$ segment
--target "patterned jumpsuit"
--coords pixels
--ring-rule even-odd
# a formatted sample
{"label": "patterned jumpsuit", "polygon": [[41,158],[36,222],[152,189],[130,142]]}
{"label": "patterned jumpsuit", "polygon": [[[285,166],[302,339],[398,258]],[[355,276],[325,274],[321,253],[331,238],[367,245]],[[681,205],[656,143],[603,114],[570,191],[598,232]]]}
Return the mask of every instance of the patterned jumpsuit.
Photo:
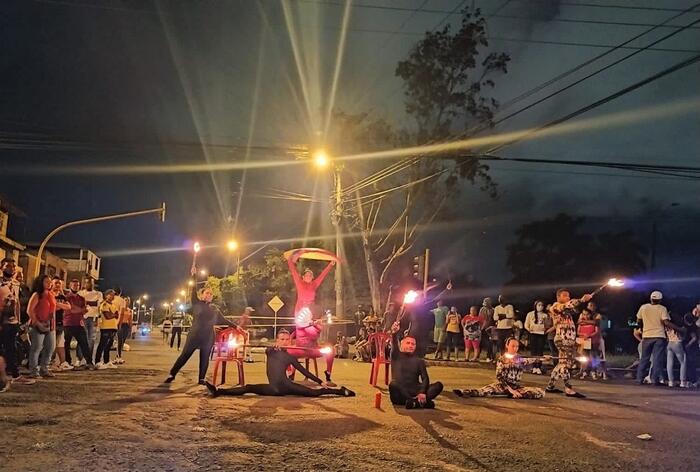
{"label": "patterned jumpsuit", "polygon": [[525,387],[521,385],[521,380],[524,366],[535,363],[539,359],[524,359],[518,356],[512,359],[508,359],[501,356],[497,362],[496,373],[497,382],[485,386],[479,389],[470,391],[469,396],[480,397],[511,395],[508,387],[517,391],[521,394],[523,399],[540,399],[544,397],[545,393],[543,389],[535,387]]}
{"label": "patterned jumpsuit", "polygon": [[565,388],[571,388],[570,380],[571,376],[571,370],[575,367],[576,361],[575,359],[577,346],[576,341],[576,326],[573,319],[573,315],[579,312],[582,305],[582,300],[575,299],[565,303],[554,303],[551,307],[550,312],[555,330],[554,343],[558,351],[559,361],[552,371],[550,379],[547,388],[553,389],[557,380],[563,380]]}

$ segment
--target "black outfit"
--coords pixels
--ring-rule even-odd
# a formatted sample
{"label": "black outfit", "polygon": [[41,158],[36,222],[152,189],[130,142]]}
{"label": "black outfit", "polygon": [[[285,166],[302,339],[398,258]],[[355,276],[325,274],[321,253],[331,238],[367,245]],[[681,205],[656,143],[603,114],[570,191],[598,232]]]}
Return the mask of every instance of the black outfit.
{"label": "black outfit", "polygon": [[[75,352],[89,352],[89,346],[87,338],[87,334],[83,326],[64,326],[65,338],[65,351],[66,361],[68,364],[72,364],[71,352],[70,345],[74,337],[77,343],[78,348]],[[92,365],[92,359],[90,358],[86,359],[86,361],[89,365]]]}
{"label": "black outfit", "polygon": [[394,343],[391,356],[392,378],[393,379],[389,385],[390,398],[393,404],[398,405],[406,405],[414,400],[417,395],[421,393],[426,394],[427,400],[430,402],[440,394],[443,389],[443,384],[439,382],[430,384],[425,361],[414,354],[408,354],[400,351],[398,337],[394,333],[393,340]]}
{"label": "black outfit", "polygon": [[191,292],[193,323],[186,340],[185,346],[170,371],[170,376],[174,377],[189,359],[193,354],[195,350],[199,350],[199,381],[203,382],[205,378],[209,363],[209,359],[213,346],[215,337],[214,328],[215,325],[224,325],[235,326],[235,324],[225,319],[219,310],[208,303],[202,301],[197,298],[196,283],[194,283]]}
{"label": "black outfit", "polygon": [[284,349],[269,347],[266,351],[267,363],[266,372],[269,384],[253,384],[230,388],[216,390],[217,395],[239,396],[248,393],[266,396],[278,396],[291,395],[309,397],[315,397],[323,395],[336,395],[345,396],[347,391],[344,387],[338,388],[310,388],[293,382],[287,375],[288,366],[292,366],[307,378],[321,385],[321,380],[302,366],[296,358],[292,356]]}
{"label": "black outfit", "polygon": [[693,383],[698,382],[697,367],[697,362],[699,353],[698,342],[689,343],[692,334],[695,333],[700,336],[700,333],[696,325],[696,319],[691,313],[687,313],[683,318],[683,325],[686,329],[686,335],[683,342],[685,347],[686,357],[686,369],[687,373],[686,378],[688,382]]}
{"label": "black outfit", "polygon": [[122,353],[123,347],[131,332],[131,327],[130,323],[120,323],[117,333],[118,342],[117,347],[117,353],[119,358],[122,358]]}
{"label": "black outfit", "polygon": [[9,294],[7,299],[3,300],[3,309],[0,313],[0,355],[4,356],[6,363],[6,372],[14,378],[20,377],[18,368],[19,362],[17,351],[17,338],[19,330],[20,300],[18,300],[19,288],[12,279],[3,275],[0,280],[0,285],[9,289]]}
{"label": "black outfit", "polygon": [[[180,350],[182,331],[182,324],[184,320],[184,314],[180,313],[175,313],[172,318],[173,324],[171,333],[170,346],[172,348],[174,344],[175,337],[177,334],[177,349]],[[179,326],[174,326],[176,321],[178,322]]]}
{"label": "black outfit", "polygon": [[[110,352],[112,348],[117,331],[117,329],[100,329],[100,338],[98,346],[95,355],[95,364],[100,363],[100,357],[102,357],[104,364],[110,363]],[[82,351],[82,347],[80,352],[90,352],[88,351]]]}

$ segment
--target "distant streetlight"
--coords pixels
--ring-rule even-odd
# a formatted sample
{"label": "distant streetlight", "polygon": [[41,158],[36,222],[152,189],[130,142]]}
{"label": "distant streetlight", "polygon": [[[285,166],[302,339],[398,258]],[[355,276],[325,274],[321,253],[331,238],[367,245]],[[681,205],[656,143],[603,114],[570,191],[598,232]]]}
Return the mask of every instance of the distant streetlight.
{"label": "distant streetlight", "polygon": [[318,167],[320,168],[324,168],[328,165],[329,161],[329,160],[328,156],[324,150],[317,150],[313,155],[314,164]]}
{"label": "distant streetlight", "polygon": [[189,280],[188,282],[188,286],[194,286],[194,282],[193,280]]}
{"label": "distant streetlight", "polygon": [[178,298],[174,301],[177,303],[180,303],[181,300]]}
{"label": "distant streetlight", "polygon": [[143,296],[142,294],[142,298],[145,300],[148,300],[149,296],[148,298],[148,294],[144,294]]}
{"label": "distant streetlight", "polygon": [[231,252],[235,251],[237,250],[239,246],[237,241],[234,239],[232,239],[227,242],[227,249]]}
{"label": "distant streetlight", "polygon": [[206,269],[202,269],[200,272],[201,275],[203,276],[207,276],[208,273]]}
{"label": "distant streetlight", "polygon": [[185,296],[186,295],[186,291],[183,289],[184,290],[180,290],[179,294],[182,296]]}

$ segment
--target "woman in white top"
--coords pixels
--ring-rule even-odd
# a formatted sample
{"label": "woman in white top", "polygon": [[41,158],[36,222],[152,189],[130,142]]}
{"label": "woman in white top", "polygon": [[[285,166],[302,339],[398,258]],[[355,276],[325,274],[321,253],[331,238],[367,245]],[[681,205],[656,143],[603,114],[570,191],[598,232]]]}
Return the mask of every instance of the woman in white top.
{"label": "woman in white top", "polygon": [[[529,332],[529,345],[532,356],[543,356],[544,348],[546,341],[546,324],[549,316],[546,312],[544,302],[537,300],[534,305],[534,310],[527,314],[524,327]],[[541,365],[541,361],[533,365],[532,374],[542,374]]]}

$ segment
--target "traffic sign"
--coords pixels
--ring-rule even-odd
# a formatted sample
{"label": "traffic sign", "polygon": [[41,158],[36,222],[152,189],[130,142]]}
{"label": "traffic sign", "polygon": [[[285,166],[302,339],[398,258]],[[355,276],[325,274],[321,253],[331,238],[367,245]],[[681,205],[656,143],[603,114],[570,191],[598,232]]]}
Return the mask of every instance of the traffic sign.
{"label": "traffic sign", "polygon": [[276,295],[268,302],[268,306],[276,313],[284,306],[284,302]]}

